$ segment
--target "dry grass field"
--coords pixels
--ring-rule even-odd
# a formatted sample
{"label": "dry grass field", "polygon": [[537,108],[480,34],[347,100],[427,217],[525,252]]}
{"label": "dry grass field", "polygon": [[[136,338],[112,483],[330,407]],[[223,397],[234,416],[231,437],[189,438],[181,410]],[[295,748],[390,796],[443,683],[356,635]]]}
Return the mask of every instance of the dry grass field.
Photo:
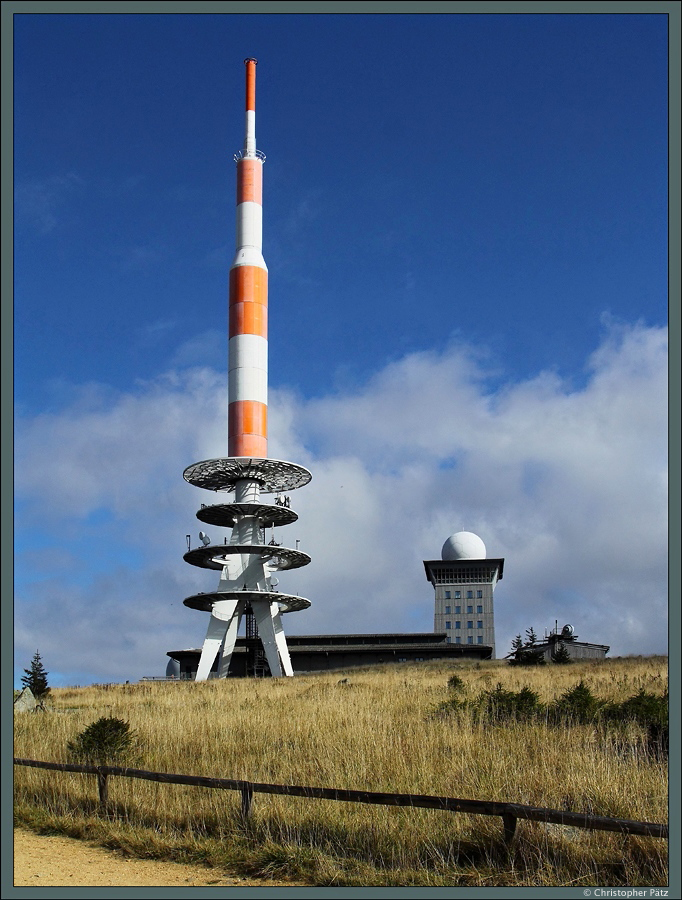
{"label": "dry grass field", "polygon": [[[447,682],[456,673],[464,683],[464,697],[501,685],[509,691],[529,687],[548,703],[583,680],[599,698],[620,702],[642,690],[661,696],[667,689],[667,658],[639,657],[531,668],[512,668],[502,662],[403,664],[283,679],[133,684],[52,690],[48,712],[15,714],[15,757],[67,763],[67,743],[100,716],[115,716],[128,721],[140,739],[140,756],[135,765],[146,770],[285,784],[495,800],[659,823],[668,822],[667,760],[650,752],[640,726],[625,721],[612,726],[511,722],[492,726],[467,711],[436,715],[434,710],[453,694]],[[95,776],[15,767],[16,821],[31,828],[87,838],[142,858],[181,859],[254,875],[297,878],[315,886],[589,886],[594,884],[659,886],[667,883],[667,841],[521,821],[511,846],[504,845],[500,818],[256,794],[248,823],[240,819],[240,793],[119,778],[109,778],[110,816],[99,815]]]}

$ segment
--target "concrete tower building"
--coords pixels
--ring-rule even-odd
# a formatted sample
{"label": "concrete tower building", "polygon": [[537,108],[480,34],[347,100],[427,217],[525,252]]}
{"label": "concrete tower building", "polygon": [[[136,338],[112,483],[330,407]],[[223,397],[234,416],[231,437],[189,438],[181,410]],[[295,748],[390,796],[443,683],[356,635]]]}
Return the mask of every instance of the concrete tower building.
{"label": "concrete tower building", "polygon": [[470,532],[458,532],[447,539],[442,548],[440,561],[424,561],[426,576],[435,589],[434,632],[446,634],[448,643],[470,645],[492,646],[492,658],[495,658],[495,640],[493,594],[496,583],[503,577],[504,558],[486,559],[486,548],[481,538]]}

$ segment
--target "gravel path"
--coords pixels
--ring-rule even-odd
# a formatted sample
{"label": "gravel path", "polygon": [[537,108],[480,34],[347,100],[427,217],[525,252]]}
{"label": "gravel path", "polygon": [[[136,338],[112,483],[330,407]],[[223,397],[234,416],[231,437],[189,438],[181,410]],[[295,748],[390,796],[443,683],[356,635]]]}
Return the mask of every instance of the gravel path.
{"label": "gravel path", "polygon": [[60,836],[45,836],[17,827],[14,831],[14,885],[39,887],[56,886],[170,886],[178,887],[197,886],[257,886],[262,887],[297,886],[297,882],[281,882],[262,879],[254,880],[226,874],[219,869],[162,861],[133,859],[77,839]]}

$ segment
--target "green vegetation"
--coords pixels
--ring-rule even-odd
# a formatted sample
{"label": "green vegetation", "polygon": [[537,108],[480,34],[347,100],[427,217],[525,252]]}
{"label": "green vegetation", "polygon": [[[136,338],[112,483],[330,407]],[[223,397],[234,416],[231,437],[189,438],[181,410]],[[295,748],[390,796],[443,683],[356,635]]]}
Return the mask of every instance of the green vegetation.
{"label": "green vegetation", "polygon": [[47,678],[48,674],[45,670],[39,653],[37,650],[32,659],[31,664],[29,669],[24,669],[25,674],[21,679],[22,684],[30,689],[36,700],[40,702],[45,700],[50,691]]}
{"label": "green vegetation", "polygon": [[555,647],[552,653],[552,662],[556,664],[571,664],[573,661],[565,644],[558,642]]}
{"label": "green vegetation", "polygon": [[138,738],[128,722],[116,717],[111,716],[100,718],[88,726],[71,741],[67,742],[67,753],[70,761],[91,765],[131,765],[140,760],[140,754]]}
{"label": "green vegetation", "polygon": [[[137,684],[53,690],[51,709],[45,716],[15,716],[15,756],[68,763],[69,749],[102,716],[129,724],[148,770],[285,784],[445,796],[507,802],[659,823],[668,821],[667,761],[660,747],[667,722],[667,659],[647,658],[577,661],[571,666],[510,667],[504,662],[399,664],[292,678]],[[396,887],[666,885],[668,842],[520,820],[511,846],[505,846],[500,818],[256,794],[248,821],[242,818],[240,793],[116,777],[109,778],[107,814],[100,811],[96,776],[15,767],[15,821],[36,829],[82,837],[135,856],[198,862],[263,879],[289,877],[315,886]]]}
{"label": "green vegetation", "polygon": [[509,660],[509,665],[514,666],[542,666],[546,665],[546,660],[543,650],[536,650],[537,642],[537,636],[532,626],[526,630],[526,641],[525,643],[519,633],[512,641],[512,655]]}
{"label": "green vegetation", "polygon": [[[491,724],[534,721],[556,726],[598,724],[604,727],[637,725],[646,731],[650,752],[666,755],[668,746],[668,692],[658,696],[641,688],[637,693],[622,701],[608,701],[597,697],[582,679],[577,684],[567,689],[558,697],[549,702],[542,702],[538,693],[526,685],[517,691],[504,689],[500,681],[494,689],[485,689],[471,697],[464,692],[463,684],[458,684],[455,696],[441,702],[436,708],[436,715],[467,711],[473,714],[479,721]],[[448,682],[449,687],[453,687],[454,676]]]}

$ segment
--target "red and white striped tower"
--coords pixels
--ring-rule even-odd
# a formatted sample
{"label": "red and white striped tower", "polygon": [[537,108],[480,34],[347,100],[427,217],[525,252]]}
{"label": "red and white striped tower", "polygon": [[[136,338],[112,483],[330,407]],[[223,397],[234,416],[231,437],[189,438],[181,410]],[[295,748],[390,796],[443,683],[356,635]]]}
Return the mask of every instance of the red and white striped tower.
{"label": "red and white striped tower", "polygon": [[267,300],[268,272],[262,253],[262,192],[264,155],[256,149],[255,124],[255,82],[256,60],[246,59],[246,116],[244,149],[235,157],[237,164],[237,180],[236,253],[229,275],[229,360],[228,455],[238,457],[267,457],[267,395],[268,337]]}
{"label": "red and white striped tower", "polygon": [[[265,528],[293,523],[298,517],[281,493],[306,485],[312,477],[309,471],[297,464],[267,458],[267,388],[268,372],[267,285],[268,275],[262,252],[262,172],[265,156],[256,148],[255,125],[255,59],[246,59],[246,120],[244,149],[236,154],[237,185],[236,252],[229,277],[228,457],[197,462],[186,469],[183,478],[193,485],[212,491],[235,492],[233,502],[201,506],[196,518],[207,524],[232,528],[230,538],[215,545],[200,531],[201,546],[183,555],[188,564],[221,571],[217,590],[185,598],[184,605],[212,613],[195,679],[199,681],[209,678],[218,654],[217,676],[226,678],[242,615],[252,612],[272,676],[294,674],[280,619],[282,613],[309,608],[309,600],[276,591],[275,571],[308,565],[310,557],[298,550],[287,549],[273,541],[265,544]],[[260,496],[266,493],[277,494],[274,505],[262,504]]]}

